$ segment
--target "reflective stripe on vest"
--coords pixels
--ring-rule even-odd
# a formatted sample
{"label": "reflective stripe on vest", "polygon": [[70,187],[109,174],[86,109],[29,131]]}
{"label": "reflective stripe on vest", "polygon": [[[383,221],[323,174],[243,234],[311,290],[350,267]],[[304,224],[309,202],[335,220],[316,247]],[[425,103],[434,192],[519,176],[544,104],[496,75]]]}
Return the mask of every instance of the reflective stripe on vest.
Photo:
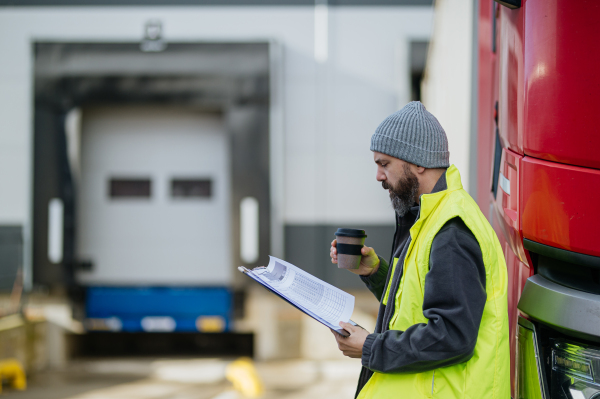
{"label": "reflective stripe on vest", "polygon": [[[392,398],[461,398],[476,399],[483,398],[506,399],[510,398],[509,336],[507,306],[507,274],[505,260],[495,232],[474,201],[462,187],[459,172],[453,164],[446,172],[447,190],[421,196],[420,216],[410,230],[411,240],[403,265],[403,274],[395,298],[389,298],[389,285],[383,299],[386,304],[393,299],[395,308],[388,328],[403,331],[415,324],[428,322],[422,311],[424,296],[425,277],[429,269],[429,257],[433,239],[446,222],[455,217],[460,217],[472,232],[480,245],[486,272],[486,290],[487,296],[474,353],[471,359],[462,363],[421,373],[405,374],[374,373],[359,394],[358,399],[373,398],[381,399]],[[394,259],[392,277],[398,261]]]}

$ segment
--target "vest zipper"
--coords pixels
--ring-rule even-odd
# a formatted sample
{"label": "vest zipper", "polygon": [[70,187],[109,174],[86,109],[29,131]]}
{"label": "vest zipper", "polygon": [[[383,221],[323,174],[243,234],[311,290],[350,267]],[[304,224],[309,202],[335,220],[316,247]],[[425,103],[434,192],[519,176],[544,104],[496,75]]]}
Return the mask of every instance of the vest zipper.
{"label": "vest zipper", "polygon": [[434,385],[435,373],[435,369],[433,372],[432,378],[431,393],[431,394],[433,398]]}

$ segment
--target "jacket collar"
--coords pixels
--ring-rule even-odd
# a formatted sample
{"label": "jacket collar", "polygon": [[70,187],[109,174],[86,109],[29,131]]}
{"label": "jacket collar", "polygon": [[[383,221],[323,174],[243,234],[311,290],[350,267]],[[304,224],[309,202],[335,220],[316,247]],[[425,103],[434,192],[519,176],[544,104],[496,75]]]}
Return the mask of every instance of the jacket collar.
{"label": "jacket collar", "polygon": [[436,183],[434,187],[431,192],[427,195],[435,194],[442,191],[447,190],[452,191],[463,188],[461,181],[461,177],[459,172],[455,165],[451,165],[441,176]]}
{"label": "jacket collar", "polygon": [[419,220],[425,219],[436,207],[440,201],[447,193],[458,190],[463,188],[459,171],[454,165],[451,165],[439,179],[431,193],[421,195],[420,200],[420,213]]}
{"label": "jacket collar", "polygon": [[459,172],[455,165],[451,165],[441,176],[436,183],[431,193],[421,195],[421,203],[424,198],[436,197],[440,195],[443,191],[454,191],[463,188],[461,181],[461,177]]}
{"label": "jacket collar", "polygon": [[431,192],[432,193],[436,193],[447,189],[448,188],[446,178],[446,172],[444,172],[440,177],[433,188]]}

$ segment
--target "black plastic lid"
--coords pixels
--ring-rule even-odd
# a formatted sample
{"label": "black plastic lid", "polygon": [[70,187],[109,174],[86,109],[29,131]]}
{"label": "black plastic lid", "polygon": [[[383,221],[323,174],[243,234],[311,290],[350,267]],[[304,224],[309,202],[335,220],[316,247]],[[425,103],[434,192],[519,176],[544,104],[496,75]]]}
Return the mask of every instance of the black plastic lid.
{"label": "black plastic lid", "polygon": [[338,228],[338,229],[335,234],[336,236],[357,237],[367,237],[367,236],[364,230],[359,229],[343,228]]}

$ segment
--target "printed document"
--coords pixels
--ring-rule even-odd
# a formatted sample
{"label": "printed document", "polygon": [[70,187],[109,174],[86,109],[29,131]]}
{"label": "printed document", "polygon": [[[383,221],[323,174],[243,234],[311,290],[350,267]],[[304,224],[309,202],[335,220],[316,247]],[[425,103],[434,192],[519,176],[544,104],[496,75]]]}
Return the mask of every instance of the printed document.
{"label": "printed document", "polygon": [[239,270],[243,272],[290,303],[328,327],[337,331],[343,331],[339,325],[340,321],[348,322],[353,312],[355,297],[319,279],[291,264],[275,257],[271,256],[268,267],[258,267],[251,270],[239,266]]}

